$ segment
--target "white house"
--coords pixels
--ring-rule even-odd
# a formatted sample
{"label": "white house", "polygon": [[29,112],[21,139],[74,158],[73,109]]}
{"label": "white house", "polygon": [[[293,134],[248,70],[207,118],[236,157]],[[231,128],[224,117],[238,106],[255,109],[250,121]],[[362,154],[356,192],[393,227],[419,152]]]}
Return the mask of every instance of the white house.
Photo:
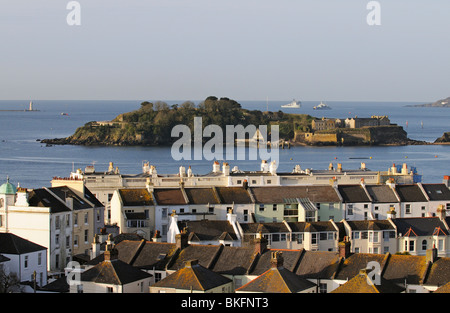
{"label": "white house", "polygon": [[20,282],[36,282],[37,287],[47,285],[47,248],[20,237],[11,233],[0,233],[0,254],[9,259],[7,262],[2,262],[2,266],[3,272],[7,275],[14,273],[18,276]]}

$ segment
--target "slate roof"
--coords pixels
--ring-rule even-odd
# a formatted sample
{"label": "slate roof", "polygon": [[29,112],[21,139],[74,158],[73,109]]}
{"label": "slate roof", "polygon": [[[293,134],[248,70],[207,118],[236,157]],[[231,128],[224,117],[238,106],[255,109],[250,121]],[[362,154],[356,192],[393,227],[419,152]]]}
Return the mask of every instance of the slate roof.
{"label": "slate roof", "polygon": [[188,261],[184,267],[166,277],[153,285],[151,287],[166,288],[173,288],[187,290],[206,291],[232,282],[232,280],[210,270],[199,264],[197,260]]}
{"label": "slate roof", "polygon": [[260,232],[265,233],[286,233],[290,232],[286,225],[282,222],[274,222],[270,223],[244,223],[240,224],[241,227],[245,235],[246,234],[256,234]]}
{"label": "slate roof", "polygon": [[221,203],[228,204],[232,204],[233,202],[237,204],[251,204],[252,200],[248,192],[248,190],[242,187],[214,187],[220,199]]}
{"label": "slate roof", "polygon": [[371,202],[370,198],[367,195],[362,185],[338,185],[338,190],[343,199],[343,202],[348,203],[354,203]]}
{"label": "slate roof", "polygon": [[127,188],[128,189],[119,189],[119,194],[122,200],[124,206],[149,206],[154,205],[153,199],[151,194],[150,194],[146,188],[135,189],[131,189]]}
{"label": "slate roof", "polygon": [[190,204],[220,204],[220,200],[216,196],[213,188],[184,188],[184,190],[188,198]]}
{"label": "slate roof", "polygon": [[41,189],[35,189],[29,192],[29,199],[28,201],[30,206],[41,207],[49,207],[51,213],[71,212],[70,208],[68,207],[54,196],[43,188]]}
{"label": "slate roof", "polygon": [[220,274],[235,275],[245,275],[250,268],[253,263],[255,259],[254,247],[236,247],[224,246],[217,258],[210,269]]}
{"label": "slate roof", "polygon": [[262,274],[253,280],[239,288],[235,291],[250,292],[277,293],[297,293],[310,288],[316,286],[315,284],[303,278],[296,275],[283,267],[272,267]]}
{"label": "slate roof", "polygon": [[153,276],[118,259],[115,260],[104,261],[89,269],[81,273],[80,280],[86,282],[86,281],[104,284],[124,285],[140,280]]}
{"label": "slate roof", "polygon": [[427,265],[425,256],[399,255],[390,255],[386,267],[384,268],[383,277],[395,283],[402,284],[406,283],[409,284],[420,284],[423,280],[427,271]]}
{"label": "slate roof", "polygon": [[259,257],[256,263],[253,268],[249,273],[251,275],[256,275],[258,276],[262,274],[272,267],[271,260],[272,259],[271,252],[282,252],[283,258],[284,259],[283,263],[283,267],[292,272],[295,272],[298,262],[302,254],[302,250],[273,249],[266,249]]}
{"label": "slate roof", "polygon": [[450,235],[446,229],[445,224],[441,221],[439,217],[417,217],[415,218],[408,218],[392,219],[393,223],[397,226],[397,233],[403,236],[407,234],[410,236],[432,236],[437,231],[442,235]]}
{"label": "slate roof", "polygon": [[367,270],[362,269],[359,274],[352,278],[348,281],[342,285],[332,291],[332,293],[400,293],[405,291],[405,288],[400,285],[396,284],[381,277],[380,278],[379,282],[372,278],[374,277],[368,275]]}
{"label": "slate roof", "polygon": [[195,245],[190,245],[180,251],[176,258],[172,263],[168,264],[168,270],[172,271],[176,271],[184,267],[186,262],[193,259],[198,260],[199,264],[207,268],[213,265],[216,260],[216,256],[220,253],[223,246],[221,245],[207,245],[193,244]]}
{"label": "slate roof", "polygon": [[354,230],[395,230],[395,227],[387,220],[361,220],[359,221],[346,221],[353,231]]}
{"label": "slate roof", "polygon": [[10,254],[17,255],[29,253],[38,251],[47,250],[47,248],[42,246],[23,238],[11,233],[0,233],[0,253],[5,254]]}
{"label": "slate roof", "polygon": [[[425,281],[424,285],[428,285],[439,286],[444,281],[450,282],[450,265],[449,258],[438,258],[431,266],[427,275],[426,281]],[[442,292],[445,290],[443,289],[440,291]]]}
{"label": "slate roof", "polygon": [[336,252],[322,251],[312,251],[302,250],[302,255],[299,261],[297,269],[295,273],[301,277],[312,279],[331,279],[337,270],[339,266],[340,259],[338,254]]}
{"label": "slate roof", "polygon": [[335,275],[335,279],[342,280],[348,280],[352,278],[357,275],[361,269],[366,269],[369,262],[376,262],[382,266],[384,265],[387,257],[387,255],[380,254],[358,253],[354,253],[348,257],[340,264],[339,269]]}
{"label": "slate roof", "polygon": [[[176,246],[172,243],[155,242],[143,240],[138,241],[132,240],[124,240],[114,246],[119,251],[118,259],[126,263],[141,269],[149,269],[164,270],[171,258],[176,253]],[[104,260],[104,254],[102,254],[87,263],[89,265],[94,265],[98,264]]]}
{"label": "slate roof", "polygon": [[441,200],[442,201],[450,201],[450,189],[443,184],[422,184],[422,186],[431,201],[437,201]]}
{"label": "slate roof", "polygon": [[238,239],[233,227],[228,220],[200,220],[198,221],[184,221],[178,222],[179,229],[183,229],[187,226],[187,231],[189,235],[189,241],[205,241],[228,240],[236,240]]}
{"label": "slate roof", "polygon": [[177,188],[162,188],[160,189],[154,189],[153,194],[157,205],[182,205],[187,204],[182,192],[181,189]]}
{"label": "slate roof", "polygon": [[60,187],[57,187],[47,188],[52,192],[59,198],[64,201],[68,198],[72,198],[73,200],[73,210],[77,210],[88,209],[93,208],[93,206],[80,196],[76,193],[70,188],[66,186],[58,186]]}
{"label": "slate roof", "polygon": [[324,185],[322,186],[294,186],[272,187],[251,187],[250,189],[255,199],[255,202],[263,204],[272,203],[285,203],[285,199],[296,198],[309,198],[313,202],[340,202],[340,198],[333,187]]}
{"label": "slate roof", "polygon": [[399,202],[392,188],[387,185],[366,185],[366,189],[370,196],[371,196],[373,203],[397,203]]}
{"label": "slate roof", "polygon": [[399,195],[401,202],[426,202],[428,201],[422,191],[418,185],[396,185],[395,189],[397,194]]}

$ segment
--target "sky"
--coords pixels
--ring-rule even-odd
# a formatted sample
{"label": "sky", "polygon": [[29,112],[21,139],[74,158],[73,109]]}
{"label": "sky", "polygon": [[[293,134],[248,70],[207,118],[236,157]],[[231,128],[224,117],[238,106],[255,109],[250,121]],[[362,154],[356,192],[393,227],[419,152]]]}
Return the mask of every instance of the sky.
{"label": "sky", "polygon": [[[290,100],[294,98],[303,101],[397,101],[432,102],[449,96],[450,49],[448,18],[450,0],[379,0],[379,10],[367,7],[369,0],[131,0],[78,0],[80,25],[68,25],[67,16],[77,12],[67,7],[69,0],[0,0],[0,100],[151,100],[200,100],[212,95],[240,100]],[[381,25],[369,25],[367,19],[369,14],[376,14]]]}

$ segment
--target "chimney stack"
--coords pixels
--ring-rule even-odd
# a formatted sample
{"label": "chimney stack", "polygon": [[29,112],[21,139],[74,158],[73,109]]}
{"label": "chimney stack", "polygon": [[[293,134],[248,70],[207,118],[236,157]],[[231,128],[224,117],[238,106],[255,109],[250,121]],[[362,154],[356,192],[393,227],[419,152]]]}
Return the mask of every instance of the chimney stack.
{"label": "chimney stack", "polygon": [[283,266],[283,262],[284,260],[282,256],[282,252],[280,251],[276,251],[271,253],[271,267],[275,269]]}
{"label": "chimney stack", "polygon": [[213,166],[213,173],[219,173],[220,171],[220,165],[218,161],[214,161]]}
{"label": "chimney stack", "polygon": [[100,253],[100,243],[99,236],[96,234],[94,237],[93,243],[92,244],[92,248],[91,259],[93,259],[97,257]]}
{"label": "chimney stack", "polygon": [[159,230],[155,230],[155,232],[152,238],[152,241],[155,242],[161,242],[162,239],[161,238],[160,231]]}
{"label": "chimney stack", "polygon": [[189,246],[188,239],[188,235],[187,230],[185,227],[179,234],[175,235],[175,240],[176,248],[182,250],[187,247]]}
{"label": "chimney stack", "polygon": [[450,189],[450,183],[449,185],[450,177],[449,175],[445,175],[443,179],[443,183],[447,186],[446,187]]}
{"label": "chimney stack", "polygon": [[438,206],[437,210],[437,214],[441,221],[445,220],[446,216],[446,210],[445,206],[441,204],[441,205]]}
{"label": "chimney stack", "polygon": [[118,258],[118,250],[113,246],[115,245],[108,245],[106,246],[106,250],[104,253],[104,261],[110,261],[117,260]]}
{"label": "chimney stack", "polygon": [[343,241],[338,243],[339,258],[340,257],[341,257],[345,259],[349,257],[351,252],[351,244],[347,236],[345,236]]}
{"label": "chimney stack", "polygon": [[255,253],[260,254],[262,254],[267,248],[268,240],[265,238],[263,236],[261,232],[259,232],[259,233],[255,239],[253,241],[254,245]]}
{"label": "chimney stack", "polygon": [[437,250],[434,244],[432,249],[430,249],[426,250],[426,263],[430,262],[433,263],[437,260],[438,256]]}
{"label": "chimney stack", "polygon": [[387,218],[391,219],[395,219],[396,217],[396,212],[394,207],[390,207],[389,211],[387,213]]}

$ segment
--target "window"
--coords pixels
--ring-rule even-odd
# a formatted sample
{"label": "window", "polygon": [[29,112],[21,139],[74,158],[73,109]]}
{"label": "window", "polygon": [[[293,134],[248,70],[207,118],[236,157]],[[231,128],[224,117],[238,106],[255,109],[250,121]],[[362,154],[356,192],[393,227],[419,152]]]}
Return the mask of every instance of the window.
{"label": "window", "polygon": [[84,218],[84,222],[86,226],[88,223],[88,217],[89,217],[88,213],[85,213]]}
{"label": "window", "polygon": [[312,233],[311,236],[311,244],[318,244],[318,238],[317,233]]}
{"label": "window", "polygon": [[379,209],[378,205],[377,207],[376,205],[374,208],[375,211],[378,211]]}
{"label": "window", "polygon": [[210,213],[214,213],[214,207],[212,206],[208,208],[208,212]]}
{"label": "window", "polygon": [[273,206],[273,211],[277,211],[277,206],[278,205],[274,204],[273,204],[272,208]]}
{"label": "window", "polygon": [[156,272],[154,273],[155,277],[155,283],[161,280],[162,278],[162,277],[161,273]]}
{"label": "window", "polygon": [[366,231],[362,231],[361,234],[361,239],[368,239],[368,232]]}
{"label": "window", "polygon": [[378,232],[370,232],[369,235],[369,242],[376,243],[378,242]]}
{"label": "window", "polygon": [[327,237],[327,233],[320,233],[320,236],[319,237],[321,241],[323,240],[327,240],[328,236]]}
{"label": "window", "polygon": [[25,256],[24,261],[24,268],[28,268],[28,266],[29,256]]}
{"label": "window", "polygon": [[73,217],[74,215],[74,226],[78,226],[78,213],[74,213]]}
{"label": "window", "polygon": [[70,215],[66,215],[66,226],[69,227],[70,225]]}
{"label": "window", "polygon": [[42,263],[42,254],[40,251],[38,254],[38,265],[41,265]]}
{"label": "window", "polygon": [[327,239],[330,240],[334,240],[335,237],[335,233],[331,232],[328,232]]}
{"label": "window", "polygon": [[427,240],[423,240],[422,243],[422,250],[427,250]]}
{"label": "window", "polygon": [[257,184],[257,181],[256,180],[252,180],[252,184]]}
{"label": "window", "polygon": [[353,238],[354,239],[360,239],[360,232],[354,231],[352,232]]}
{"label": "window", "polygon": [[66,236],[66,248],[70,248],[71,244],[70,246],[70,236]]}
{"label": "window", "polygon": [[353,215],[353,208],[349,206],[347,209],[347,215]]}
{"label": "window", "polygon": [[364,209],[367,209],[368,208],[368,204],[364,204]]}
{"label": "window", "polygon": [[259,206],[259,211],[262,212],[264,211],[264,206],[265,205],[261,204]]}
{"label": "window", "polygon": [[299,233],[301,234],[292,234],[292,241],[297,241],[298,244],[302,244],[303,242],[303,233]]}
{"label": "window", "polygon": [[415,241],[411,240],[409,242],[409,251],[415,251]]}
{"label": "window", "polygon": [[444,241],[443,239],[439,239],[438,242],[438,249],[439,251],[443,251],[444,249]]}
{"label": "window", "polygon": [[55,242],[56,246],[59,246],[59,234],[55,234]]}
{"label": "window", "polygon": [[78,246],[78,237],[79,239],[78,235],[74,235],[74,246]]}
{"label": "window", "polygon": [[406,204],[405,207],[405,213],[407,214],[411,214],[411,205],[410,204]]}
{"label": "window", "polygon": [[161,213],[162,218],[167,218],[168,210],[167,208],[162,208]]}
{"label": "window", "polygon": [[276,242],[280,241],[280,235],[278,234],[272,234],[272,242]]}
{"label": "window", "polygon": [[113,287],[107,287],[107,293],[113,293]]}
{"label": "window", "polygon": [[84,242],[87,243],[88,243],[88,232],[89,234],[88,230],[85,230],[84,233]]}
{"label": "window", "polygon": [[55,229],[60,229],[60,218],[61,217],[57,216],[55,218]]}

